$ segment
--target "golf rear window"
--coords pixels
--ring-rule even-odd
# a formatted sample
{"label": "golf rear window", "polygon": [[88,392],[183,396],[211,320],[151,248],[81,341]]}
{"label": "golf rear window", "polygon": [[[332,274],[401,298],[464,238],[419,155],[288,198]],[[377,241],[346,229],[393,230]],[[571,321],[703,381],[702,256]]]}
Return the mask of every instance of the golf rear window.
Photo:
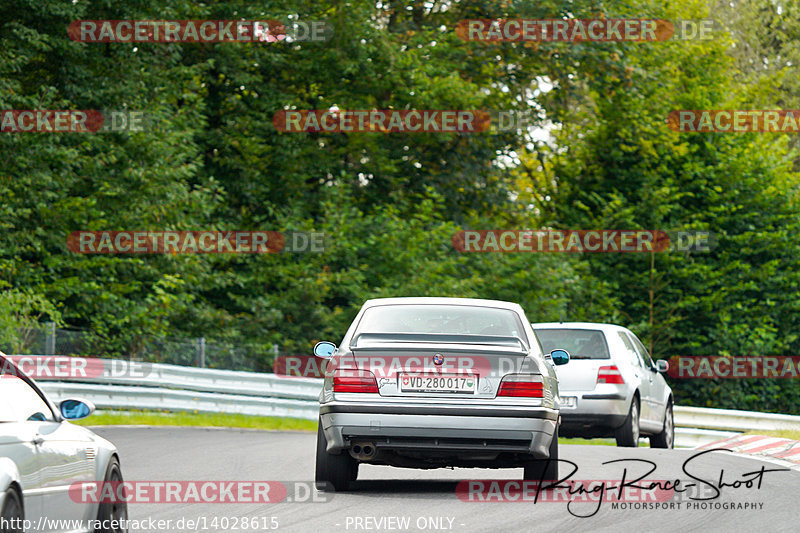
{"label": "golf rear window", "polygon": [[544,353],[549,353],[556,349],[566,350],[573,359],[609,359],[610,357],[604,332],[598,330],[578,329],[535,329],[534,331],[542,346]]}

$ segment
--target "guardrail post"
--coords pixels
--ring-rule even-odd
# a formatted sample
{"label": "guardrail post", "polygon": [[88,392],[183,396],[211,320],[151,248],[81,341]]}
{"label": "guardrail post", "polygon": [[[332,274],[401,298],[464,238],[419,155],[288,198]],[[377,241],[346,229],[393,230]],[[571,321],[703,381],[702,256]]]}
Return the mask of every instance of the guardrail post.
{"label": "guardrail post", "polygon": [[205,365],[205,355],[206,341],[204,337],[198,338],[198,366],[204,369]]}
{"label": "guardrail post", "polygon": [[45,355],[55,355],[56,339],[56,333],[55,322],[47,322],[46,325]]}

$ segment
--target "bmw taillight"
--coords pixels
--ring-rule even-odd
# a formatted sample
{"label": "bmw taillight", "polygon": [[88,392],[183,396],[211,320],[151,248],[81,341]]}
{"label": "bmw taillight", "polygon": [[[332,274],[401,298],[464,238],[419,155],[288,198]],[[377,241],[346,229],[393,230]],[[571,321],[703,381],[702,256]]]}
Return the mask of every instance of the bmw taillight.
{"label": "bmw taillight", "polygon": [[497,396],[510,397],[544,398],[544,386],[541,375],[535,374],[511,374],[504,377],[500,384]]}
{"label": "bmw taillight", "polygon": [[613,365],[600,367],[598,371],[597,384],[624,384],[625,382],[617,366]]}
{"label": "bmw taillight", "polygon": [[336,370],[333,376],[333,392],[340,392],[363,393],[379,393],[375,376],[372,372],[364,370]]}

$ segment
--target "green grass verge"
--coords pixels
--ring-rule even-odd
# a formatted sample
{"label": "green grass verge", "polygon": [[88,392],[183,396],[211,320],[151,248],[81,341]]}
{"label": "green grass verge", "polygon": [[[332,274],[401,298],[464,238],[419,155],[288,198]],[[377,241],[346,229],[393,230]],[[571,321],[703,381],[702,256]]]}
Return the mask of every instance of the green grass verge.
{"label": "green grass verge", "polygon": [[85,426],[114,425],[145,425],[170,426],[223,427],[228,427],[273,430],[317,431],[317,422],[313,420],[273,417],[252,416],[248,415],[183,412],[131,411],[101,411],[75,423]]}
{"label": "green grass verge", "polygon": [[800,441],[800,430],[779,430],[775,431],[751,431],[744,433],[750,435],[760,435],[778,438],[784,438],[793,440]]}
{"label": "green grass verge", "polygon": [[616,446],[616,442],[614,439],[602,438],[589,439],[579,438],[569,438],[559,437],[559,444],[576,445],[595,445],[612,446]]}

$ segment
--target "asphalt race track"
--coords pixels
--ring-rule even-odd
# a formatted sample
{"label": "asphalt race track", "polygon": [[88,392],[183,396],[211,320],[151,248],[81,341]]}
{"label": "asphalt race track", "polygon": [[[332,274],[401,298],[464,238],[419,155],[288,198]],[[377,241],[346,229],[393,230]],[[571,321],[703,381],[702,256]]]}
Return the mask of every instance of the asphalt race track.
{"label": "asphalt race track", "polygon": [[[455,493],[459,481],[466,479],[520,479],[523,470],[445,469],[427,471],[362,465],[356,492],[335,494],[327,501],[267,504],[192,503],[130,504],[130,520],[172,520],[168,531],[203,531],[203,521],[193,529],[179,527],[181,519],[205,520],[205,530],[250,531],[334,532],[359,531],[503,531],[550,531],[669,532],[752,531],[763,532],[800,530],[797,496],[800,485],[800,470],[763,473],[761,486],[724,487],[718,497],[705,503],[719,508],[687,508],[688,502],[676,500],[676,509],[613,509],[610,501],[598,506],[597,502],[567,505],[566,501],[512,502],[464,502]],[[190,428],[96,427],[91,429],[115,443],[120,450],[125,481],[189,481],[220,480],[302,482],[313,487],[315,433]],[[561,446],[559,458],[577,463],[576,480],[620,480],[625,467],[629,468],[628,479],[651,468],[642,461],[602,464],[617,459],[653,461],[658,469],[644,479],[655,480],[691,479],[681,470],[688,459],[687,473],[716,485],[722,472],[723,482],[733,485],[754,477],[746,473],[782,466],[724,452],[715,452],[691,459],[693,450],[622,449],[609,446]],[[699,498],[713,496],[713,489],[704,483],[702,492],[692,493]],[[752,504],[756,508],[720,508],[731,504]],[[240,527],[243,518],[256,521],[257,527]],[[301,491],[295,496],[308,501],[314,497]],[[589,515],[596,511],[595,515],[583,519],[572,515]]]}

